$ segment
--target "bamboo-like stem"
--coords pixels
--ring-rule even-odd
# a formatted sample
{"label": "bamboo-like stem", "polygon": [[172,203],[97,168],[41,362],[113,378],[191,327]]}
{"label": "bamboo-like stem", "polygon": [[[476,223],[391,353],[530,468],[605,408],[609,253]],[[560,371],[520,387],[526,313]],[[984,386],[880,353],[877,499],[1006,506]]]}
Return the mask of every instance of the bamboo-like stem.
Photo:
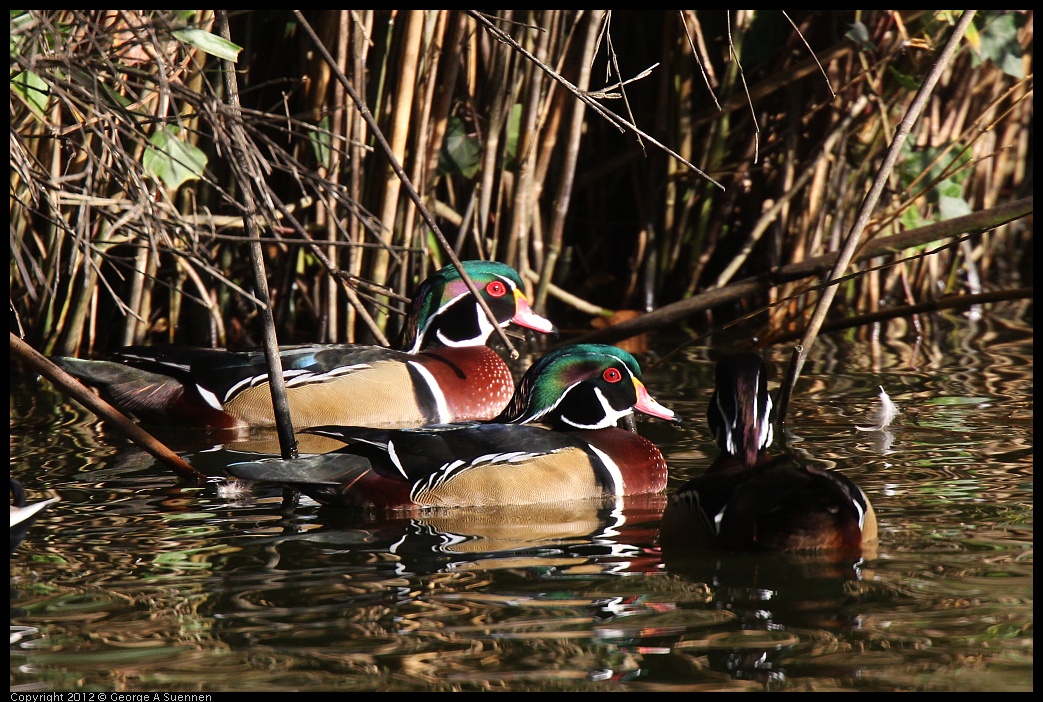
{"label": "bamboo-like stem", "polygon": [[[277,433],[279,437],[282,457],[287,460],[297,457],[298,453],[291,417],[268,290],[267,277],[263,260],[263,254],[259,242],[253,241],[249,244],[251,261],[258,295],[263,304],[260,310],[265,354]],[[252,169],[252,177],[243,179],[241,191],[246,216],[244,220],[247,232],[252,238],[258,235],[256,224],[251,215],[257,210],[253,195],[254,184],[262,182],[262,175],[248,155],[249,151],[245,135],[239,122],[233,121],[230,125],[232,155],[244,170]],[[236,119],[241,117],[238,88],[234,65],[226,59],[224,65],[225,85],[230,106]],[[230,40],[226,11],[220,10],[217,15],[220,34],[225,40]]]}
{"label": "bamboo-like stem", "polygon": [[[540,141],[539,118],[542,111],[541,101],[544,85],[542,75],[530,64],[524,70],[528,90],[524,103],[516,150],[517,167],[518,171],[511,210],[512,215],[507,244],[508,249],[507,260],[516,261],[515,268],[524,276],[530,268],[529,255],[529,242],[532,219],[537,210],[535,174],[535,162],[538,155],[535,145]],[[550,46],[551,32],[546,30],[537,34],[535,55],[541,60],[545,60]]]}
{"label": "bamboo-like stem", "polygon": [[627,120],[604,108],[585,91],[572,84],[540,62],[529,52],[522,47],[507,34],[495,26],[486,18],[476,11],[467,11],[469,15],[482,25],[497,38],[510,46],[538,65],[551,77],[563,85],[581,101],[619,128],[631,131],[640,138],[646,140],[655,145],[671,156],[679,160],[701,176],[718,187],[724,189],[719,183],[671,149]]}
{"label": "bamboo-like stem", "polygon": [[[415,183],[420,193],[428,193],[428,139],[431,131],[430,122],[435,93],[440,80],[439,69],[439,57],[442,53],[447,11],[431,11],[425,15],[425,48],[422,55],[420,73],[424,92],[413,109],[417,115],[414,132],[417,136],[413,149],[412,168],[412,182]],[[416,214],[416,208],[404,208],[401,231],[403,248],[407,251],[414,247],[416,236],[414,229]],[[412,266],[402,265],[399,272],[399,289],[403,291],[407,290]]]}
{"label": "bamboo-like stem", "polygon": [[[727,284],[745,261],[767,229],[791,199],[799,194],[815,172],[807,168],[760,217],[750,232],[742,249],[721,273],[712,287],[720,288]],[[868,100],[864,97],[859,97],[850,108],[846,117],[829,135],[823,143],[819,152],[821,158],[832,152],[837,142],[847,131],[854,118],[866,107]]]}
{"label": "bamboo-like stem", "polygon": [[[407,10],[403,39],[400,46],[398,84],[390,114],[392,122],[389,143],[391,152],[388,156],[398,163],[403,163],[412,120],[414,96],[424,22],[425,10]],[[383,182],[383,199],[379,218],[382,229],[381,237],[386,245],[375,253],[371,268],[371,279],[381,283],[387,283],[392,247],[395,243],[395,233],[398,229],[397,220],[401,182],[393,165],[388,165]],[[376,319],[379,328],[383,330],[387,322],[387,313],[384,308],[378,308]],[[387,299],[382,296],[378,298],[379,304],[386,305]]]}
{"label": "bamboo-like stem", "polygon": [[[338,283],[333,277],[329,275],[321,285],[319,341],[338,342],[340,332],[339,328]],[[326,255],[334,266],[340,266],[340,251],[335,244],[340,238],[340,228],[336,215],[338,204],[332,188],[327,192],[325,209],[317,213],[317,224],[325,224],[327,246]],[[346,142],[349,129],[346,95],[341,84],[333,82],[330,126],[332,146]],[[349,59],[350,17],[348,10],[336,10],[336,57],[338,68],[341,72],[347,72]],[[328,178],[332,184],[340,184],[342,173],[342,149],[331,147]],[[324,220],[318,218],[319,213],[323,214]]]}
{"label": "bamboo-like stem", "polygon": [[[569,208],[583,127],[586,103],[582,101],[574,101],[573,107],[558,188],[555,198],[550,221],[546,261],[535,297],[534,306],[537,311],[545,311],[548,286],[551,280],[557,260],[561,252],[565,219]],[[601,13],[592,10],[588,14],[586,36],[581,46],[580,57],[578,61],[579,71],[576,85],[579,90],[585,91],[589,88],[592,64],[597,45]]]}
{"label": "bamboo-like stem", "polygon": [[[349,159],[349,178],[348,193],[354,202],[362,202],[362,165],[364,160],[367,123],[354,111],[346,109],[345,118],[349,125],[347,132],[350,136],[348,149]],[[371,33],[373,10],[351,10],[351,25],[352,39],[351,44],[352,66],[351,75],[360,86],[365,86],[366,68],[366,60],[370,44],[369,38]],[[355,342],[355,322],[360,308],[354,300],[347,308],[345,316],[345,342]],[[353,248],[348,251],[346,270],[349,276],[357,280],[361,275],[363,260],[360,249]],[[349,217],[347,226],[349,241],[358,243],[362,240],[362,227],[358,217]],[[345,88],[338,80],[339,89]]]}
{"label": "bamboo-like stem", "polygon": [[[957,23],[949,39],[917,93],[898,128],[850,232],[829,276],[829,280],[835,280],[842,276],[859,246],[862,235],[897,160],[905,140],[952,56],[955,52],[974,16],[974,11],[964,11]],[[792,390],[838,288],[831,285],[823,290],[801,343],[802,348],[795,361],[791,383],[781,389],[777,418],[780,423],[784,423]]]}
{"label": "bamboo-like stem", "polygon": [[[362,118],[366,121],[379,145],[392,164],[405,189],[446,252],[463,280],[492,324],[511,357],[516,358],[520,355],[513,345],[503,329],[497,323],[496,318],[455,254],[417,192],[409,181],[408,177],[397,160],[364,101],[341,72],[336,77],[343,82],[346,89]],[[294,11],[295,17],[312,39],[317,49],[328,62],[332,63],[332,58],[319,41],[310,25],[299,11]]]}
{"label": "bamboo-like stem", "polygon": [[[490,91],[488,125],[484,133],[479,171],[477,222],[479,236],[491,239],[493,256],[500,248],[497,227],[491,225],[490,214],[494,200],[498,194],[496,185],[501,174],[498,165],[501,161],[500,146],[503,130],[508,118],[517,82],[514,78],[514,73],[517,69],[511,52],[502,50],[498,44],[494,44],[493,63],[489,79]],[[501,17],[502,21],[509,23],[513,20],[513,11],[505,9]],[[507,264],[513,263],[508,257]]]}
{"label": "bamboo-like stem", "polygon": [[[865,11],[858,16],[877,43],[871,52],[846,39],[823,11],[757,17],[790,33],[790,39],[760,64],[746,96],[733,54],[711,50],[728,39],[703,13],[630,14],[625,34],[618,20],[601,36],[613,71],[604,90],[585,92],[570,83],[589,10],[515,14],[439,11],[447,24],[436,86],[416,85],[403,165],[437,224],[453,227],[454,256],[509,259],[530,287],[532,269],[546,276],[554,200],[559,195],[574,102],[588,99],[585,126],[558,254],[596,276],[564,278],[561,286],[610,309],[636,301],[640,282],[666,305],[701,294],[716,279],[734,294],[737,270],[774,271],[841,248],[897,125],[907,111],[917,84],[952,31],[946,16],[912,11]],[[211,81],[216,58],[163,29],[184,17],[169,11],[29,10],[12,23],[12,70],[45,82],[38,95],[11,79],[11,314],[33,346],[47,353],[82,355],[157,336],[151,320],[169,320],[179,339],[200,344],[191,314],[211,315],[210,343],[224,344],[218,323],[230,321],[228,344],[250,343],[255,310],[243,244],[258,241],[280,275],[271,292],[279,323],[305,331],[310,315],[278,314],[298,303],[315,315],[315,341],[351,340],[368,325],[373,339],[386,344],[364,288],[379,240],[384,156],[379,138],[358,109],[346,109],[341,74],[381,112],[389,135],[408,12],[349,11],[350,34],[333,13],[321,14],[324,43],[337,58],[327,69],[313,59],[281,65],[318,52],[290,50],[299,37],[268,35],[270,25],[235,19],[233,40],[244,46],[236,65],[244,91],[242,124],[261,172],[255,187],[256,213],[243,212],[243,169],[231,162],[227,136],[228,110]],[[1011,25],[1021,48],[1022,76],[1013,43],[1004,63],[956,55],[928,101],[908,141],[870,226],[877,238],[940,214],[937,196],[961,197],[970,211],[985,212],[1028,191],[1031,175],[1032,25],[1012,10],[996,14]],[[883,254],[882,275],[847,276],[840,296],[851,315],[902,297],[913,304],[950,291],[1010,287],[1029,272],[1030,229],[1020,224],[926,253]],[[818,296],[818,286],[773,276],[747,298],[703,316],[715,328],[757,308],[760,339],[804,327]],[[394,300],[412,276],[449,262],[408,204],[406,180],[401,180],[390,256],[405,263],[389,273],[395,289],[374,289]],[[180,126],[179,141],[198,147],[209,161],[197,179],[167,193],[162,175],[140,157],[160,126]],[[514,132],[491,128],[495,61],[511,62],[499,101],[503,124],[511,106],[524,108],[516,168],[504,162]],[[650,142],[632,123],[729,186],[725,196],[665,151],[643,150]],[[659,86],[616,81],[621,68],[652,59]],[[453,119],[475,130],[449,152],[442,141]],[[454,169],[477,166],[491,131],[500,142],[485,153],[494,173]],[[854,117],[831,151],[818,145],[845,117]],[[189,22],[209,32],[212,12],[196,12]],[[300,277],[317,273],[314,258],[331,273],[324,282]],[[104,94],[76,71],[104,76]],[[753,37],[733,23],[736,48]],[[315,166],[310,147],[331,145]],[[487,197],[487,215],[476,216],[478,194]],[[720,91],[715,80],[729,75],[734,89]],[[249,237],[244,215],[265,235]],[[201,300],[202,310],[179,302],[182,296]],[[639,273],[641,256],[659,270]],[[761,136],[753,141],[752,100]],[[850,112],[862,95],[873,107]],[[294,271],[285,255],[309,267]],[[286,196],[288,219],[274,192]],[[316,120],[332,117],[325,135]]]}

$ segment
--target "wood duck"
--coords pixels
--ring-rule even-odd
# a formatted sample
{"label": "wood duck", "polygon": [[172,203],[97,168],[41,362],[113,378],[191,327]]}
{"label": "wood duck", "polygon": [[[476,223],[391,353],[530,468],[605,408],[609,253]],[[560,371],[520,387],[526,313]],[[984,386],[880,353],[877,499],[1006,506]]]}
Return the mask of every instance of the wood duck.
{"label": "wood duck", "polygon": [[12,503],[10,510],[10,549],[12,555],[27,533],[29,529],[45,509],[60,500],[57,496],[36,503],[28,504],[26,493],[21,483],[14,478],[10,478],[10,486]]}
{"label": "wood duck", "polygon": [[[495,329],[454,266],[448,265],[429,277],[416,289],[398,350],[377,346],[340,344],[281,347],[280,352],[294,429],[318,425],[417,426],[432,423],[488,419],[500,412],[513,394],[514,382],[509,367],[487,343]],[[147,422],[224,428],[271,427],[275,424],[264,352],[170,346],[126,347],[104,361],[57,357],[53,361],[86,384],[96,388],[103,398],[122,411]],[[462,263],[502,328],[513,324],[547,334],[556,330],[550,321],[532,312],[517,271],[499,262],[468,261]]]}
{"label": "wood duck", "polygon": [[550,503],[579,499],[659,493],[666,487],[667,465],[657,446],[635,432],[615,426],[621,419],[632,418],[634,409],[671,422],[681,421],[672,411],[653,400],[642,381],[640,367],[632,355],[614,346],[586,344],[563,347],[542,357],[527,370],[507,407],[492,421],[450,424],[411,429],[384,429],[337,426],[314,427],[307,432],[333,437],[349,444],[335,452],[289,460],[265,460],[234,464],[227,470],[238,479],[271,481],[301,491],[323,504],[404,509],[429,506],[488,506]]}
{"label": "wood duck", "polygon": [[798,464],[791,455],[770,456],[766,449],[772,444],[772,401],[767,389],[766,367],[760,357],[750,352],[721,357],[716,368],[715,388],[706,416],[721,454],[704,475],[688,481],[667,499],[659,538],[665,555],[671,550],[784,551],[810,551],[857,552],[877,539],[877,523],[873,508],[863,491],[847,477],[832,471]]}

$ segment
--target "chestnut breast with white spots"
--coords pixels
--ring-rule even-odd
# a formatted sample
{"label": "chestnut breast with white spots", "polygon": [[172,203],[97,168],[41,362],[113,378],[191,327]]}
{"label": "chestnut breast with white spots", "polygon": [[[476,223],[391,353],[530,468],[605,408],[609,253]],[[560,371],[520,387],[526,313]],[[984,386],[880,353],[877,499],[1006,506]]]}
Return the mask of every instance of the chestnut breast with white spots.
{"label": "chestnut breast with white spots", "polygon": [[485,346],[476,347],[442,348],[420,353],[417,359],[441,390],[449,417],[446,421],[467,421],[492,419],[500,413],[511,399],[515,386],[513,377],[508,366],[494,350]]}

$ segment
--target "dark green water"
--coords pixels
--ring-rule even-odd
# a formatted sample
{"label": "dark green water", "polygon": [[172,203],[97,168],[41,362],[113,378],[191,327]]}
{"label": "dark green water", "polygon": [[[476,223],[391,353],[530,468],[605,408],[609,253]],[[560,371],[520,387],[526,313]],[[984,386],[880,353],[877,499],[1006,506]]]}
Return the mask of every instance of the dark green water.
{"label": "dark green water", "polygon": [[[303,503],[286,511],[277,491],[231,492],[225,488],[221,468],[239,457],[197,433],[162,436],[214,479],[207,488],[183,488],[162,466],[56,393],[47,383],[11,369],[11,471],[37,500],[50,488],[63,499],[43,515],[11,558],[11,691],[293,691],[588,690],[608,691],[835,690],[1029,691],[1033,678],[1032,441],[1033,342],[1030,304],[991,310],[982,321],[955,315],[928,318],[924,340],[917,342],[893,321],[876,342],[827,337],[817,342],[793,400],[787,439],[806,461],[843,472],[862,486],[876,506],[881,536],[878,552],[858,563],[832,563],[792,556],[717,556],[665,563],[654,543],[663,500],[479,513],[469,511],[391,520]],[[660,445],[671,467],[671,488],[704,470],[716,453],[704,419],[714,369],[705,347],[692,347],[652,365],[675,346],[662,341],[655,355],[642,358],[647,384],[657,399],[692,420],[681,430],[649,418],[638,422],[639,431]],[[859,432],[875,410],[881,384],[901,410],[888,432]],[[772,356],[774,377],[781,378],[790,349],[778,348]]]}

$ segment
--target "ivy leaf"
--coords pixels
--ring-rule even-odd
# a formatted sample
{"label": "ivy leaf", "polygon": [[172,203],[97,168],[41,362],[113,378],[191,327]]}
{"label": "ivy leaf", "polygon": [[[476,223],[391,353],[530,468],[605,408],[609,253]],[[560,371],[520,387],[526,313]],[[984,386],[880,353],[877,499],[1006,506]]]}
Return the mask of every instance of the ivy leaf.
{"label": "ivy leaf", "polygon": [[971,214],[972,210],[969,204],[961,197],[952,197],[943,195],[939,197],[938,202],[939,213],[942,219],[945,220],[967,215]]}
{"label": "ivy leaf", "polygon": [[844,36],[858,45],[861,50],[866,51],[875,51],[876,47],[870,38],[868,30],[864,24],[860,22],[855,22],[849,25],[850,29],[846,32]]}
{"label": "ivy leaf", "polygon": [[201,150],[179,138],[179,129],[168,125],[161,128],[153,135],[141,161],[147,172],[155,177],[171,190],[175,190],[188,180],[200,179],[207,164],[207,157]]}
{"label": "ivy leaf", "polygon": [[907,207],[902,212],[900,216],[900,221],[904,229],[908,230],[917,228],[923,226],[924,222],[918,210],[914,207]]}
{"label": "ivy leaf", "polygon": [[474,177],[480,165],[480,153],[477,137],[468,134],[462,121],[456,117],[452,117],[447,130],[439,162],[439,170],[446,174],[459,173],[469,179]]}
{"label": "ivy leaf", "polygon": [[1007,13],[990,19],[979,33],[979,40],[978,55],[982,61],[988,60],[992,62],[1005,73],[1015,78],[1020,79],[1024,77],[1024,70],[1022,58],[1022,48],[1017,39],[1017,28],[1014,14]]}

